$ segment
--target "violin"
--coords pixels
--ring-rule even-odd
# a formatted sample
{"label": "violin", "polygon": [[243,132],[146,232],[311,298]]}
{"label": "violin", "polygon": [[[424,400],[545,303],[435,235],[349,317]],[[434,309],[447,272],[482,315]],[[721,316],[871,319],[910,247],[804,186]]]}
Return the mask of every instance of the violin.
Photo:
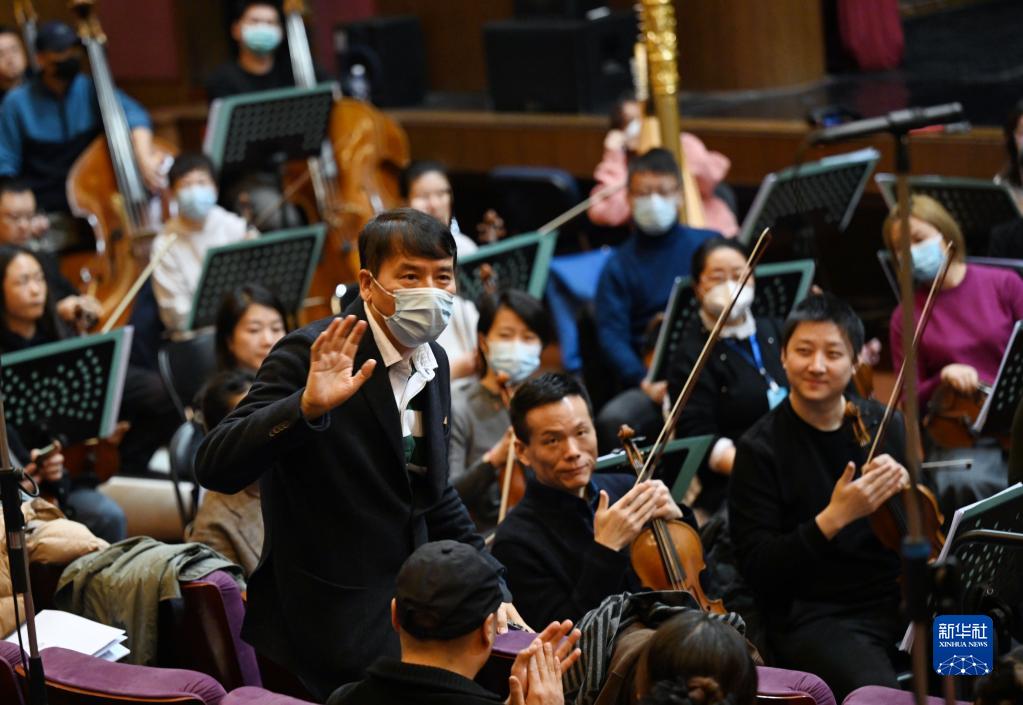
{"label": "violin", "polygon": [[[720,614],[727,612],[721,599],[711,599],[703,592],[700,576],[706,568],[701,540],[697,531],[682,520],[653,519],[650,524],[633,542],[630,549],[631,562],[634,571],[644,586],[654,590],[688,591],[705,611]],[[644,462],[642,452],[635,444],[633,430],[624,424],[618,432],[629,463],[637,475],[642,474]]]}
{"label": "violin", "polygon": [[[936,444],[944,448],[966,448],[973,447],[977,440],[975,425],[981,410],[992,390],[990,385],[980,383],[977,389],[970,393],[962,393],[943,383],[935,390],[928,404],[928,411],[922,424]],[[1005,436],[998,439],[1008,449],[1009,438]]]}
{"label": "violin", "polygon": [[[78,31],[88,55],[105,135],[98,137],[85,149],[72,166],[67,179],[67,195],[72,214],[90,221],[96,235],[96,253],[88,267],[89,293],[101,301],[100,322],[107,322],[125,298],[138,274],[149,259],[149,248],[167,214],[167,203],[148,191],[136,160],[130,129],[117,95],[105,52],[106,38],[95,13],[94,0],[70,0],[71,9],[79,16]],[[168,144],[154,137],[153,146],[169,160],[177,151]],[[123,306],[114,324],[128,311]]]}

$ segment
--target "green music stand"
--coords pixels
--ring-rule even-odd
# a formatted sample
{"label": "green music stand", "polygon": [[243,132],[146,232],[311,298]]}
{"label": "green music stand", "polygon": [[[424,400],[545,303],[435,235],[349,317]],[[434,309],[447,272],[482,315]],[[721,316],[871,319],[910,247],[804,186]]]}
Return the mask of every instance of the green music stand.
{"label": "green music stand", "polygon": [[189,328],[194,330],[214,324],[217,312],[225,295],[244,284],[260,284],[276,294],[289,314],[296,315],[303,303],[322,250],[326,226],[316,225],[279,231],[253,239],[213,248],[207,252],[191,309]]}
{"label": "green music stand", "polygon": [[543,297],[549,273],[551,260],[557,241],[557,231],[546,234],[530,233],[506,238],[496,243],[480,247],[478,251],[458,259],[458,270],[457,275],[459,296],[477,302],[488,289],[480,273],[483,266],[489,264],[496,281],[495,285],[498,291],[513,288],[526,291],[539,300]]}
{"label": "green music stand", "polygon": [[[785,319],[794,307],[805,298],[812,284],[816,266],[811,259],[760,265],[755,270],[755,297],[751,308],[755,316]],[[678,277],[675,281],[658,335],[647,379],[653,381],[666,379],[670,360],[691,325],[702,325],[698,314],[699,306],[689,277]]]}
{"label": "green music stand", "polygon": [[114,432],[120,407],[133,330],[130,325],[108,333],[74,338],[0,356],[0,381],[8,423],[27,439],[43,434],[50,438],[60,437],[65,445],[108,436]]}
{"label": "green music stand", "polygon": [[[671,488],[672,495],[676,502],[681,503],[697,471],[710,448],[713,439],[712,435],[703,435],[669,441],[661,458],[661,467],[655,470],[654,477],[663,481]],[[633,472],[627,466],[627,460],[624,451],[617,452],[598,458],[595,468],[595,472]],[[645,447],[641,449],[645,456],[651,447]]]}
{"label": "green music stand", "polygon": [[[910,193],[928,195],[945,206],[960,226],[967,246],[967,254],[987,255],[990,232],[994,227],[1021,217],[1021,212],[1018,203],[1007,185],[981,179],[923,175],[908,177]],[[874,177],[889,210],[896,205],[895,175],[887,173],[879,173]]]}

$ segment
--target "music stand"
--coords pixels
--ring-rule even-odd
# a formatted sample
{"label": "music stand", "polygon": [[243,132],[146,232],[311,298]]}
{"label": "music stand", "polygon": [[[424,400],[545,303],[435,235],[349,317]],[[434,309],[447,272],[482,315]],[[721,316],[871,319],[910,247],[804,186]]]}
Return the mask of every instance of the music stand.
{"label": "music stand", "polygon": [[289,315],[296,315],[303,303],[322,249],[326,229],[322,224],[279,231],[256,238],[213,248],[207,251],[199,281],[193,300],[188,327],[193,330],[214,324],[217,312],[225,295],[244,284],[260,284],[276,294]]}
{"label": "music stand", "polygon": [[309,88],[287,88],[243,94],[213,101],[208,118],[208,128],[202,150],[210,157],[221,176],[262,169],[269,163],[280,164],[288,161],[320,156],[322,145],[327,133],[334,100],[334,84],[324,84]]}
{"label": "music stand", "polygon": [[458,258],[457,278],[459,295],[468,300],[478,302],[489,286],[481,274],[484,265],[489,265],[498,290],[515,289],[526,291],[537,299],[543,298],[549,273],[551,260],[559,234],[555,231],[547,234],[533,233],[517,235],[483,247],[471,254]]}
{"label": "music stand", "polygon": [[[996,226],[1021,217],[1019,205],[1006,184],[997,184],[990,180],[925,175],[908,177],[910,193],[927,195],[940,202],[953,216],[961,228],[966,244],[967,252],[987,253],[990,231]],[[889,210],[895,206],[895,175],[887,173],[879,173],[874,177]]]}
{"label": "music stand", "polygon": [[866,185],[880,157],[878,150],[869,148],[850,153],[826,157],[820,160],[793,166],[766,176],[743,223],[738,239],[747,245],[766,227],[785,230],[792,223],[809,223],[809,215],[821,211],[825,220],[841,230],[846,228],[861,198]]}
{"label": "music stand", "polygon": [[[972,264],[1009,269],[1015,272],[1023,279],[1023,260],[989,257],[966,257],[967,264]],[[896,271],[890,250],[885,249],[876,251],[878,260],[887,281],[893,292],[897,302],[899,299],[899,291]]]}
{"label": "music stand", "polygon": [[36,346],[26,350],[0,356],[1,371],[0,388],[6,401],[7,422],[26,439],[38,436],[40,430],[53,439],[59,434],[62,444],[67,445],[111,435],[116,426],[131,346],[133,327],[127,326],[107,333],[82,337]]}
{"label": "music stand", "polygon": [[[812,260],[796,260],[789,262],[771,263],[758,266],[755,270],[755,295],[751,310],[755,316],[784,320],[795,306],[806,296],[812,284],[816,266]],[[670,360],[690,325],[701,325],[698,314],[699,306],[689,277],[678,277],[675,281],[658,335],[647,379],[653,381],[666,380]]]}
{"label": "music stand", "polygon": [[1018,321],[1015,325],[1001,362],[997,376],[971,430],[975,434],[989,436],[1008,435],[1011,429],[1013,417],[1023,395],[1023,334],[1023,321]]}
{"label": "music stand", "polygon": [[[681,503],[691,483],[710,448],[713,438],[712,434],[671,440],[665,447],[661,460],[661,467],[655,471],[655,478],[660,479],[669,487],[676,502]],[[627,459],[623,450],[618,451],[598,458],[595,468],[595,472],[630,472],[626,469]],[[645,447],[641,449],[645,456],[651,447]]]}

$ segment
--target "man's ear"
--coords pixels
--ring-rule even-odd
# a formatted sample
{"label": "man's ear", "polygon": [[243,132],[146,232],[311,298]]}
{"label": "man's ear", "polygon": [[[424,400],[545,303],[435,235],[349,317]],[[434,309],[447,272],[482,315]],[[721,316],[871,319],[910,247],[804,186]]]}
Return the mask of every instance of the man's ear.
{"label": "man's ear", "polygon": [[390,605],[391,619],[391,623],[393,628],[395,632],[400,632],[400,625],[397,616],[396,599],[392,598]]}
{"label": "man's ear", "polygon": [[373,275],[366,269],[360,269],[358,275],[358,279],[360,295],[364,302],[371,302]]}
{"label": "man's ear", "polygon": [[514,449],[516,458],[519,458],[524,465],[528,467],[532,467],[531,457],[529,451],[529,446],[521,441],[516,434],[514,438]]}
{"label": "man's ear", "polygon": [[493,648],[497,633],[496,624],[496,613],[493,613],[488,616],[481,627],[482,633],[482,642],[489,651]]}
{"label": "man's ear", "polygon": [[230,32],[231,36],[237,43],[241,44],[242,39],[241,30],[241,20],[239,19],[232,23]]}

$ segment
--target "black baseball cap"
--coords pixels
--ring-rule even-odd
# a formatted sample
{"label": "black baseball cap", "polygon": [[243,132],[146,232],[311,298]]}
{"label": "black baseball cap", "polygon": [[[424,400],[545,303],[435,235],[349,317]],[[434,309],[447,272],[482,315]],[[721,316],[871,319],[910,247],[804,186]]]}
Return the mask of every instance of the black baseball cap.
{"label": "black baseball cap", "polygon": [[396,609],[398,622],[402,629],[417,638],[425,640],[450,640],[467,634],[481,626],[489,615],[493,614],[504,600],[498,568],[470,545],[450,540],[443,540],[422,545],[406,560],[397,577],[396,586]]}
{"label": "black baseball cap", "polygon": [[61,52],[81,43],[77,34],[68,24],[61,21],[47,21],[39,26],[35,44],[36,52]]}

